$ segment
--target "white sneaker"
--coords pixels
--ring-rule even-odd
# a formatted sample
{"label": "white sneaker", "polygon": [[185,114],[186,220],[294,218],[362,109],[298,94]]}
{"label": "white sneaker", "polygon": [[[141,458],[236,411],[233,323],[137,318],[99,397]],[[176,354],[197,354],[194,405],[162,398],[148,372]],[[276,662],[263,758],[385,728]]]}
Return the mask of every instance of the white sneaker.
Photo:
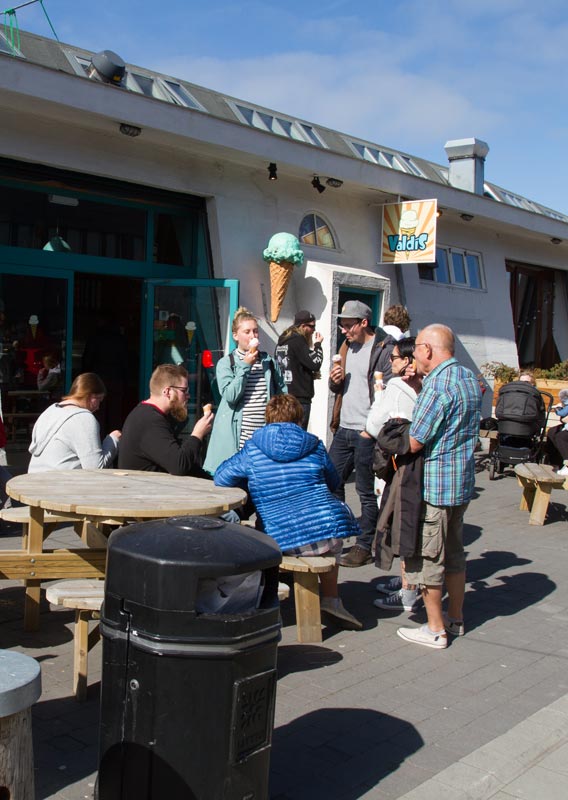
{"label": "white sneaker", "polygon": [[447,635],[445,631],[436,633],[432,633],[426,624],[418,628],[408,628],[404,627],[397,630],[397,635],[401,638],[409,642],[419,644],[436,649],[445,649],[447,646]]}
{"label": "white sneaker", "polygon": [[377,592],[385,594],[390,594],[393,592],[399,591],[402,587],[402,580],[400,576],[393,576],[385,582],[377,583],[375,587]]}
{"label": "white sneaker", "polygon": [[557,471],[557,475],[564,476],[568,476],[568,464],[565,464],[562,468]]}
{"label": "white sneaker", "polygon": [[320,607],[322,612],[332,617],[333,621],[343,628],[349,630],[361,630],[363,626],[361,622],[345,609],[340,598],[325,597],[321,599]]}
{"label": "white sneaker", "polygon": [[445,630],[454,636],[465,636],[465,627],[463,621],[457,621],[449,619],[445,612],[443,615]]}

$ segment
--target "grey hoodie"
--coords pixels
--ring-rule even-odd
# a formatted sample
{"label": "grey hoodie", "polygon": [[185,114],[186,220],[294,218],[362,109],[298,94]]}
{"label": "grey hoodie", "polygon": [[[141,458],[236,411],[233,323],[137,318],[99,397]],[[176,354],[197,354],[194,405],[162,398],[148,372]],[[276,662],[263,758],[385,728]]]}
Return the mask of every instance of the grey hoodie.
{"label": "grey hoodie", "polygon": [[32,455],[28,472],[39,472],[53,470],[86,469],[99,469],[111,466],[118,450],[118,441],[110,435],[105,438],[101,446],[99,424],[91,412],[78,406],[53,404],[40,415],[34,427],[29,451]]}

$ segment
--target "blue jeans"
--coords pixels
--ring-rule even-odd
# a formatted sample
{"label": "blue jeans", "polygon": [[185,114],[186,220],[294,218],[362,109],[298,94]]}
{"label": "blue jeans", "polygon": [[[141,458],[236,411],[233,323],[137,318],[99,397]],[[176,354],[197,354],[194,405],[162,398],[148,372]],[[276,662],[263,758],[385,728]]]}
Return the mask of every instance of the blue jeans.
{"label": "blue jeans", "polygon": [[341,483],[335,494],[340,500],[345,501],[345,483],[355,469],[355,487],[361,503],[361,515],[359,522],[362,533],[357,539],[357,544],[370,551],[374,540],[378,515],[377,499],[374,493],[374,474],[372,468],[373,455],[375,440],[371,438],[361,436],[359,431],[339,427],[332,442],[329,452],[329,456],[341,479]]}

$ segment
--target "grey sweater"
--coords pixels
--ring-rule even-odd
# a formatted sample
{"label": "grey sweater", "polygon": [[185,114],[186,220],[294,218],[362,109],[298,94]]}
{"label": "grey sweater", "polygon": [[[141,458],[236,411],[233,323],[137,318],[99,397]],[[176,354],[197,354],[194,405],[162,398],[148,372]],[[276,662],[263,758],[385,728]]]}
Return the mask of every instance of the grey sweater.
{"label": "grey sweater", "polygon": [[38,472],[52,470],[97,469],[110,467],[118,451],[118,441],[110,435],[105,438],[101,447],[99,424],[91,412],[78,406],[53,404],[40,415],[34,427],[29,451],[32,455],[29,466],[28,472]]}

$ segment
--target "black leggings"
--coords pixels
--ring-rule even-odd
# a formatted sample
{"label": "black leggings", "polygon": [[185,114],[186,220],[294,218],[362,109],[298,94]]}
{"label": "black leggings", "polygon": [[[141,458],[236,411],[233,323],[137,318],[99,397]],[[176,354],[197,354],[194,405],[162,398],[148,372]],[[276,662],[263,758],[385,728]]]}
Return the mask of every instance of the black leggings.
{"label": "black leggings", "polygon": [[549,429],[547,433],[546,452],[550,463],[556,466],[562,466],[564,461],[568,461],[568,431],[563,430],[563,424]]}

